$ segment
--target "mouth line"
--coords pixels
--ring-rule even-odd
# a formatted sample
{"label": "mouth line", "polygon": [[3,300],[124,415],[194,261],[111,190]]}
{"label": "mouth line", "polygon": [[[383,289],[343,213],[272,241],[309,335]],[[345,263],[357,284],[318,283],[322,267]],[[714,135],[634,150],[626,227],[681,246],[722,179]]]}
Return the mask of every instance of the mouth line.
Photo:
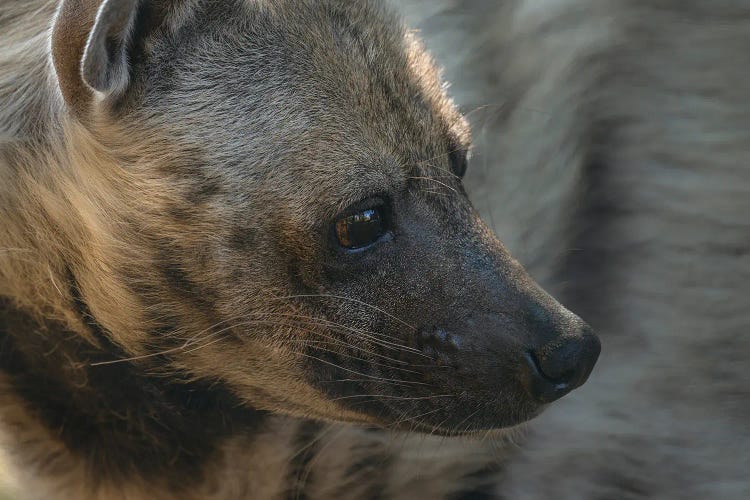
{"label": "mouth line", "polygon": [[[392,389],[379,384],[383,377],[398,377],[390,372],[366,371],[368,380],[358,380],[354,388],[349,381],[340,379],[332,373],[322,380],[316,380],[316,384],[331,401],[343,409],[360,414],[363,420],[388,430],[460,437],[485,434],[513,429],[538,416],[547,405],[528,396],[522,387],[510,387],[482,384],[480,388],[474,387],[472,391],[455,391],[455,386],[439,384],[430,390],[421,384],[419,388]],[[452,398],[435,399],[438,396],[448,396],[452,394]]]}

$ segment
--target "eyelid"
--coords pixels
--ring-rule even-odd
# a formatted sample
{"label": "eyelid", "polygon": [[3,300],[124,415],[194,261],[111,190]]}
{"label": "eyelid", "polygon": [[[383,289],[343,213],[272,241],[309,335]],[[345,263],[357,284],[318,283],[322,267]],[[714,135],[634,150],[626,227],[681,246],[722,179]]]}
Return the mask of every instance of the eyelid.
{"label": "eyelid", "polygon": [[389,203],[389,199],[384,195],[375,195],[363,199],[352,204],[338,214],[335,218],[335,220],[339,220],[343,218],[351,216],[369,209],[376,209],[385,206]]}

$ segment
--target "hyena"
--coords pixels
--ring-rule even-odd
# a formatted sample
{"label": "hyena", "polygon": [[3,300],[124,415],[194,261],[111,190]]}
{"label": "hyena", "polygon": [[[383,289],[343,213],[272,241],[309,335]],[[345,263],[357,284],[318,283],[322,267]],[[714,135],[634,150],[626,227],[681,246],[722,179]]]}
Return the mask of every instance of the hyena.
{"label": "hyena", "polygon": [[418,1],[399,2],[438,60],[444,61],[455,100],[464,108],[474,131],[475,155],[465,183],[476,205],[531,275],[589,321],[607,345],[595,381],[531,424],[522,454],[510,461],[501,490],[507,498],[750,498],[750,334],[750,84],[750,3],[744,0],[529,0],[486,2],[470,0]]}
{"label": "hyena", "polygon": [[[500,463],[513,448],[494,449],[499,439],[587,380],[600,351],[599,341],[588,326],[537,286],[477,216],[462,185],[470,148],[468,125],[446,94],[435,65],[395,14],[377,1],[310,0],[29,0],[0,4],[0,336],[0,416],[4,449],[18,474],[21,498],[454,498],[492,495]],[[472,443],[455,440],[466,433],[486,438]]]}

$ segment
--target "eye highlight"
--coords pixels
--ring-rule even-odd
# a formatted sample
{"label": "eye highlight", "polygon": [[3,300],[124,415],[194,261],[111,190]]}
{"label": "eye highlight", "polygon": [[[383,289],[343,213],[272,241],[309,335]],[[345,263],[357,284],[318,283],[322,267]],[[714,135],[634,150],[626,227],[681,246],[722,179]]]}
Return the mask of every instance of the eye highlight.
{"label": "eye highlight", "polygon": [[338,219],[335,224],[335,231],[338,242],[341,247],[350,250],[362,249],[371,245],[378,241],[388,230],[387,218],[383,207],[375,207],[359,211],[350,215]]}

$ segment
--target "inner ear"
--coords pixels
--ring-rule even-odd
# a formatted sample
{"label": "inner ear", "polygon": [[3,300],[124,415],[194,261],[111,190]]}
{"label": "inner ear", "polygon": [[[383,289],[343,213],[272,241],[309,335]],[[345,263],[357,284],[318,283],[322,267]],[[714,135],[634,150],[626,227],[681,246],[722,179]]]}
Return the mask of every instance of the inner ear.
{"label": "inner ear", "polygon": [[134,28],[140,1],[136,0],[104,0],[98,10],[94,25],[90,33],[81,62],[81,71],[84,82],[95,90],[107,94],[120,94],[126,89],[129,81],[129,58],[128,49]]}
{"label": "inner ear", "polygon": [[57,77],[63,97],[68,105],[79,116],[87,111],[96,91],[107,96],[118,96],[125,93],[130,83],[131,65],[136,56],[133,52],[141,46],[140,41],[163,22],[164,16],[173,3],[169,1],[141,0],[62,0],[56,16],[52,32],[52,56]]}

